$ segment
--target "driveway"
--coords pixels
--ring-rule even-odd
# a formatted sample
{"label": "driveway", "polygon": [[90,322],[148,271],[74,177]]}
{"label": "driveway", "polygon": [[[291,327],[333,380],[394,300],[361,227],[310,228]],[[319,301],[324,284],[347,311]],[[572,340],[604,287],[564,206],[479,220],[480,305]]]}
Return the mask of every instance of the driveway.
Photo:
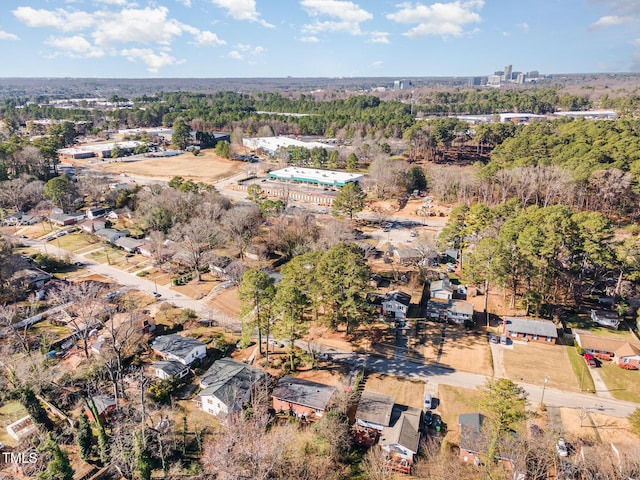
{"label": "driveway", "polygon": [[596,395],[600,398],[605,398],[612,399],[613,397],[606,385],[600,374],[599,368],[590,368],[589,370],[591,374],[594,383]]}
{"label": "driveway", "polygon": [[490,343],[493,365],[493,376],[497,378],[507,378],[504,362],[503,346],[499,344]]}

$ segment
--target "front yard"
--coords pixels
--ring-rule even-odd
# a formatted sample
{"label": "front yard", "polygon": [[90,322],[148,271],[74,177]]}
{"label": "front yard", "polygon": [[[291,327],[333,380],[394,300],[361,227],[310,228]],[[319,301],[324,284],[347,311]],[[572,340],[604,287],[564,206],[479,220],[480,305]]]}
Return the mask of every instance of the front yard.
{"label": "front yard", "polygon": [[395,399],[395,403],[420,408],[424,408],[425,382],[420,380],[411,380],[384,374],[377,373],[369,375],[365,384],[365,391],[373,392],[388,395]]}
{"label": "front yard", "polygon": [[490,350],[486,335],[474,330],[467,330],[462,327],[455,325],[447,325],[442,353],[439,363],[446,365],[456,370],[466,371],[489,376],[493,375],[493,368],[491,363]]}
{"label": "front yard", "polygon": [[601,376],[614,398],[621,400],[636,402],[640,402],[640,371],[633,371],[625,370],[612,363],[602,363],[601,367],[599,370]]}
{"label": "front yard", "polygon": [[575,348],[561,345],[550,345],[530,343],[526,344],[515,343],[512,349],[504,348],[504,363],[507,375],[511,379],[516,383],[527,383],[537,385],[542,385],[547,377],[549,387],[563,390],[580,391],[580,380],[573,371],[569,357],[568,348]]}

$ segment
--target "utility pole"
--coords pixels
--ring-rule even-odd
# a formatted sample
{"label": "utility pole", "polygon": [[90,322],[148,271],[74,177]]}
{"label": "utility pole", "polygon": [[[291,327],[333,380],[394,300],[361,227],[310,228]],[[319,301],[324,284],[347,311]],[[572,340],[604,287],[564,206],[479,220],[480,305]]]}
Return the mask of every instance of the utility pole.
{"label": "utility pole", "polygon": [[544,403],[544,399],[545,389],[547,384],[549,380],[548,377],[545,377],[544,380],[542,392],[540,404],[541,403],[542,406]]}
{"label": "utility pole", "polygon": [[144,400],[145,388],[149,381],[144,375],[144,368],[141,366],[139,370],[140,374],[140,392],[142,415],[141,425],[142,433],[142,439],[143,445],[146,445],[145,430],[145,404]]}

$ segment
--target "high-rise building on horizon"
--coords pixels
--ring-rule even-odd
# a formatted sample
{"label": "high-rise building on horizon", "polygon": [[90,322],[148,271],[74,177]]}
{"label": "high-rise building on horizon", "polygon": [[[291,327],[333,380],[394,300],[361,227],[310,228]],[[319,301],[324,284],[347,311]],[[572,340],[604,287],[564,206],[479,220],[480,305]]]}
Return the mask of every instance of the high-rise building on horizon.
{"label": "high-rise building on horizon", "polygon": [[506,65],[504,69],[504,80],[506,81],[510,81],[512,78],[512,65]]}

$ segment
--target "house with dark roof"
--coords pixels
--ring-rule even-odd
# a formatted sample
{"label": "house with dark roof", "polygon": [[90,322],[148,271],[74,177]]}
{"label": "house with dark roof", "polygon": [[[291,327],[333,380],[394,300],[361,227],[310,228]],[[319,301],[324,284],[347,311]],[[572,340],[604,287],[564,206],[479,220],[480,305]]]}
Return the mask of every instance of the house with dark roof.
{"label": "house with dark roof", "polygon": [[393,291],[386,294],[382,301],[382,307],[384,315],[392,315],[396,318],[406,318],[411,300],[411,295],[401,291]]}
{"label": "house with dark roof", "polygon": [[167,360],[172,360],[177,361],[185,365],[189,365],[198,359],[206,357],[206,344],[190,337],[186,337],[176,334],[172,334],[157,337],[152,345],[153,351]]}
{"label": "house with dark roof", "polygon": [[591,317],[594,323],[603,326],[611,328],[617,329],[620,323],[620,320],[617,312],[610,311],[604,310],[591,310]]}
{"label": "house with dark roof", "polygon": [[213,415],[228,414],[241,409],[243,404],[250,400],[257,387],[267,384],[271,378],[267,372],[238,361],[225,357],[214,362],[200,380],[200,386],[203,390],[199,394],[201,410]]}
{"label": "house with dark roof", "polygon": [[98,231],[106,228],[107,224],[105,220],[92,219],[94,220],[87,220],[80,222],[79,226],[82,230],[88,233],[92,234]]}
{"label": "house with dark roof", "polygon": [[107,212],[108,214],[108,209],[101,207],[96,207],[94,208],[90,208],[86,210],[86,217],[89,219],[94,219],[106,216]]}
{"label": "house with dark roof", "polygon": [[[103,424],[106,423],[110,414],[115,411],[116,407],[115,399],[111,396],[107,395],[100,395],[91,397],[90,401],[95,407],[95,411]],[[85,412],[90,420],[95,422],[96,418],[94,417],[94,413],[91,408],[86,408],[86,412]]]}
{"label": "house with dark roof", "polygon": [[381,433],[383,428],[389,426],[393,408],[395,402],[393,397],[386,395],[368,391],[364,391],[361,395],[355,415],[356,425],[362,427],[376,430]]}
{"label": "house with dark roof", "polygon": [[331,400],[335,392],[335,387],[290,376],[285,376],[278,381],[275,388],[272,393],[273,405],[274,409],[278,412],[282,412],[289,413],[308,420],[310,419],[322,417],[328,409]]}
{"label": "house with dark roof", "polygon": [[395,404],[393,409],[390,424],[383,429],[378,442],[382,449],[389,454],[391,461],[389,467],[403,471],[403,468],[394,468],[394,466],[403,467],[410,467],[414,460],[414,456],[417,454],[419,447],[423,414],[422,410],[418,408]]}
{"label": "house with dark roof", "polygon": [[151,367],[153,369],[155,376],[164,380],[169,379],[175,378],[179,379],[184,377],[188,374],[190,370],[188,365],[185,365],[180,362],[172,360],[165,360],[158,362],[154,363]]}
{"label": "house with dark roof", "polygon": [[459,447],[460,455],[460,459],[465,462],[479,463],[478,454],[485,452],[487,447],[487,441],[482,428],[486,417],[479,413],[469,413],[465,414],[459,414],[460,438]]}
{"label": "house with dark roof", "polygon": [[535,342],[551,344],[555,344],[557,340],[558,336],[557,328],[552,321],[544,320],[537,320],[528,318],[512,317],[505,317],[503,324],[504,334],[513,340],[528,342]]}

